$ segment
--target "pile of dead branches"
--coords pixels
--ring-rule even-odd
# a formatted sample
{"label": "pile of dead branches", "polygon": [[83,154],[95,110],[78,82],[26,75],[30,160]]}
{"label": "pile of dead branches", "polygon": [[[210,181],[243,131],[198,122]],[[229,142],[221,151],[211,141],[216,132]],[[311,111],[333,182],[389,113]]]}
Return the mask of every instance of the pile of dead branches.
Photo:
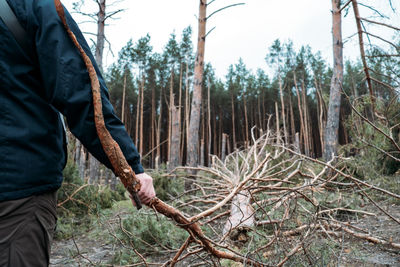
{"label": "pile of dead branches", "polygon": [[[172,266],[191,257],[211,266],[218,266],[222,257],[256,266],[281,266],[294,258],[303,258],[305,262],[317,261],[319,256],[313,246],[325,239],[332,244],[340,244],[344,237],[353,237],[400,250],[400,240],[385,238],[356,226],[359,218],[377,215],[361,207],[369,207],[373,205],[384,213],[391,220],[400,223],[400,221],[378,205],[370,195],[377,193],[382,197],[400,199],[399,195],[359,179],[343,172],[331,164],[307,157],[281,144],[271,132],[267,132],[257,139],[253,138],[253,144],[247,149],[229,154],[223,162],[217,157],[212,158],[211,168],[202,167],[196,168],[197,174],[192,179],[192,189],[173,201],[176,210],[180,210],[185,222],[178,223],[176,227],[182,227],[189,231],[189,236],[175,255],[163,265]],[[201,226],[200,237],[186,226],[193,224]],[[230,257],[224,257],[221,252],[229,253]],[[213,250],[206,247],[211,245]]]}

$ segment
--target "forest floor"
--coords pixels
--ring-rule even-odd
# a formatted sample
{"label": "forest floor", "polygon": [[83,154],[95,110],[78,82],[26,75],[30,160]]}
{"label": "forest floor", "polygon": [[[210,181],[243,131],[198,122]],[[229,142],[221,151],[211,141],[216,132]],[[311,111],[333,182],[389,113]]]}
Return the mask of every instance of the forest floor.
{"label": "forest floor", "polygon": [[[128,213],[133,211],[128,201],[124,201],[115,206],[106,214],[101,215],[97,221],[93,223],[91,227],[83,232],[76,228],[75,236],[65,239],[59,239],[53,241],[50,266],[119,266],[111,264],[123,246],[120,242],[116,242],[116,237],[113,237],[112,232],[113,227],[119,227],[119,218],[125,218]],[[341,244],[335,251],[329,251],[326,253],[333,253],[336,262],[330,262],[328,266],[400,266],[400,251],[358,239],[346,237],[342,239]],[[366,216],[358,218],[356,226],[357,226],[386,239],[400,244],[400,225],[391,220],[375,207],[366,207],[367,210],[376,214],[376,216]],[[395,217],[400,219],[400,205],[380,203],[381,207]],[[165,255],[154,258],[149,255],[145,255],[148,262],[165,262],[174,254],[166,253]],[[177,266],[191,266],[187,263],[178,263]],[[140,264],[129,266],[144,266],[146,265]],[[238,266],[236,265],[229,265],[224,264],[223,266]],[[132,251],[132,257],[136,255]],[[314,266],[309,263],[308,266]]]}

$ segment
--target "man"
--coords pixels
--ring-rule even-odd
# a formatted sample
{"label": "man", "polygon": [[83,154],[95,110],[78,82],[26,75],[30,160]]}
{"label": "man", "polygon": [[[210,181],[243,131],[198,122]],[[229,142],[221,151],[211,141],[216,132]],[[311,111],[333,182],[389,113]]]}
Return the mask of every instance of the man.
{"label": "man", "polygon": [[[70,130],[95,157],[111,169],[111,165],[102,148],[96,132],[93,115],[93,106],[89,76],[80,54],[69,38],[56,12],[53,0],[7,0],[9,5],[26,33],[28,48],[22,49],[5,23],[0,19],[0,266],[47,266],[49,262],[50,246],[56,221],[56,191],[62,184],[62,172],[66,162],[64,132],[59,112],[65,116]],[[142,184],[139,197],[144,204],[148,204],[155,195],[151,177],[145,173],[140,163],[140,156],[121,122],[115,114],[108,97],[107,89],[84,37],[68,12],[66,12],[67,22],[96,69],[101,87],[103,110],[106,127],[119,145],[126,158]]]}

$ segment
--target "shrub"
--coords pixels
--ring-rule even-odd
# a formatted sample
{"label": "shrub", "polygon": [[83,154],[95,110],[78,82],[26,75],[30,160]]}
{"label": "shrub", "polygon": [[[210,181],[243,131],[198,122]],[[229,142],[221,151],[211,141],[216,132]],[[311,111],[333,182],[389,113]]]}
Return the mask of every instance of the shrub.
{"label": "shrub", "polygon": [[171,198],[175,197],[184,192],[184,180],[178,176],[174,176],[174,177],[164,175],[163,170],[158,170],[160,171],[153,171],[149,173],[152,176],[155,189],[158,198],[164,201],[171,200]]}
{"label": "shrub", "polygon": [[127,218],[122,221],[123,229],[118,228],[117,232],[117,236],[126,243],[143,252],[159,252],[166,249],[178,249],[188,236],[186,231],[178,227],[171,222],[164,216],[158,217],[152,214],[141,213],[141,214],[135,213],[137,214],[129,214]]}

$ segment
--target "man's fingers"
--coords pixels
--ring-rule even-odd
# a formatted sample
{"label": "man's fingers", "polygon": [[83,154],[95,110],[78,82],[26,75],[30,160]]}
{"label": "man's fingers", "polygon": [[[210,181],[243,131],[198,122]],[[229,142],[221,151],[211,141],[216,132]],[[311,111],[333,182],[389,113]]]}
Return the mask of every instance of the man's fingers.
{"label": "man's fingers", "polygon": [[152,199],[156,196],[153,184],[153,180],[152,177],[145,173],[141,173],[136,175],[139,180],[141,184],[141,188],[139,192],[138,191],[138,196],[143,204],[149,204],[151,200]]}

